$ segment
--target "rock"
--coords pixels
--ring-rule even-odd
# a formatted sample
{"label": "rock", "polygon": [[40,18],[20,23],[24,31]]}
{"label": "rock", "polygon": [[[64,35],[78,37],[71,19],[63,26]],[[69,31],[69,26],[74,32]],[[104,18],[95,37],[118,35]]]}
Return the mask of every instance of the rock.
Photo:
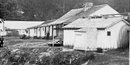
{"label": "rock", "polygon": [[39,58],[41,58],[45,56],[51,56],[51,53],[47,52],[44,52],[39,54]]}
{"label": "rock", "polygon": [[20,49],[15,49],[10,52],[13,53],[14,53]]}

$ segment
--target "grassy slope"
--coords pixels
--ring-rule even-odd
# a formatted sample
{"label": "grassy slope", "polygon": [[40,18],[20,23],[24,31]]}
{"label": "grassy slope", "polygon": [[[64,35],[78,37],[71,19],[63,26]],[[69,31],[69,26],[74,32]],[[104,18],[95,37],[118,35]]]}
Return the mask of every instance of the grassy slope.
{"label": "grassy slope", "polygon": [[96,56],[94,60],[89,62],[89,64],[87,65],[129,65],[129,50],[127,49],[125,50],[121,51],[123,50],[112,50],[105,52],[107,53],[101,54],[96,54]]}

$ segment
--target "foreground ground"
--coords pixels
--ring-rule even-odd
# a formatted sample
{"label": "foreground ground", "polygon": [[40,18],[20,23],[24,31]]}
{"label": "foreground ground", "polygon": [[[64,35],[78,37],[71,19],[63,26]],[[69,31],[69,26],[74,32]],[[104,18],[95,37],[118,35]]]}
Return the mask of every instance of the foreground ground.
{"label": "foreground ground", "polygon": [[51,47],[49,47],[48,48],[47,43],[50,42],[50,41],[34,39],[30,39],[24,40],[13,37],[9,38],[7,37],[4,42],[5,42],[4,47],[2,48],[0,48],[0,65],[79,65],[83,64],[82,65],[86,63],[88,65],[129,65],[129,49],[121,50],[110,50],[104,53],[87,52],[75,51],[62,51],[65,49],[62,47],[55,48]]}

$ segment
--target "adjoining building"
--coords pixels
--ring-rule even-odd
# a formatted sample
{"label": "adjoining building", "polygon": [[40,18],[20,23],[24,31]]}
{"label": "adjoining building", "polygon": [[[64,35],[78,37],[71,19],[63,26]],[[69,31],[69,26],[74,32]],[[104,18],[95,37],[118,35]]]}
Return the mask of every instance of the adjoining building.
{"label": "adjoining building", "polygon": [[[81,18],[73,22],[68,25],[67,24],[64,28],[69,30],[65,30],[64,33],[64,45],[73,45],[74,47],[74,49],[85,50],[100,48],[106,49],[107,48],[111,48],[109,49],[115,48],[119,48],[128,46],[129,42],[130,32],[129,34],[130,29],[130,25],[129,22],[128,22],[121,16],[117,16],[115,17],[111,17],[105,18],[107,17],[97,18]],[[68,36],[70,37],[67,37]]]}
{"label": "adjoining building", "polygon": [[[27,37],[29,33],[28,33],[26,29],[29,27],[35,26],[40,24],[44,22],[45,21],[6,21],[5,19],[4,24],[4,26],[5,30],[9,31],[13,30],[14,32],[14,30],[18,32],[17,33],[20,35],[27,35]],[[12,32],[12,34],[13,34],[13,33]]]}
{"label": "adjoining building", "polygon": [[5,36],[6,35],[5,26],[4,28],[4,23],[3,19],[0,19],[0,36]]}
{"label": "adjoining building", "polygon": [[[91,16],[100,16],[108,14],[120,14],[118,12],[108,5],[106,4],[93,6],[92,3],[90,6],[86,5],[85,6],[84,8],[74,9],[71,10],[61,17],[55,21],[49,24],[51,26],[55,26],[56,28],[56,32],[57,36],[61,36],[63,39],[63,36],[69,37],[68,36],[69,33],[71,34],[71,32],[67,32],[65,32],[66,29],[68,31],[66,28],[63,33],[63,28],[61,27],[65,27],[63,26],[67,25],[72,22],[80,18],[87,18]],[[72,34],[71,36],[73,36]]]}
{"label": "adjoining building", "polygon": [[44,22],[41,24],[27,28],[27,29],[29,33],[28,35],[31,37],[35,37],[34,36],[38,37],[42,37],[43,38],[47,36],[47,33],[49,33],[49,37],[52,37],[52,35],[56,36],[56,35],[55,31],[51,31],[56,27],[49,26],[47,25],[55,20],[55,19],[51,20],[48,20]]}

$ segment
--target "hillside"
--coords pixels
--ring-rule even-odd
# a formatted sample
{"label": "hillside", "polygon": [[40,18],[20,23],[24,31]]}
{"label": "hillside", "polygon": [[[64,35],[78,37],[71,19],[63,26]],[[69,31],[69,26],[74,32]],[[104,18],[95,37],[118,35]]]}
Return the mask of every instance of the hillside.
{"label": "hillside", "polygon": [[95,4],[93,5],[108,4],[118,11],[122,13],[122,12],[126,12],[130,11],[129,4],[130,4],[129,0],[0,0],[0,18],[3,18],[7,20],[43,20],[56,19],[60,17],[64,14],[70,10],[74,8],[78,8],[83,7],[83,4],[87,2],[92,2]]}

